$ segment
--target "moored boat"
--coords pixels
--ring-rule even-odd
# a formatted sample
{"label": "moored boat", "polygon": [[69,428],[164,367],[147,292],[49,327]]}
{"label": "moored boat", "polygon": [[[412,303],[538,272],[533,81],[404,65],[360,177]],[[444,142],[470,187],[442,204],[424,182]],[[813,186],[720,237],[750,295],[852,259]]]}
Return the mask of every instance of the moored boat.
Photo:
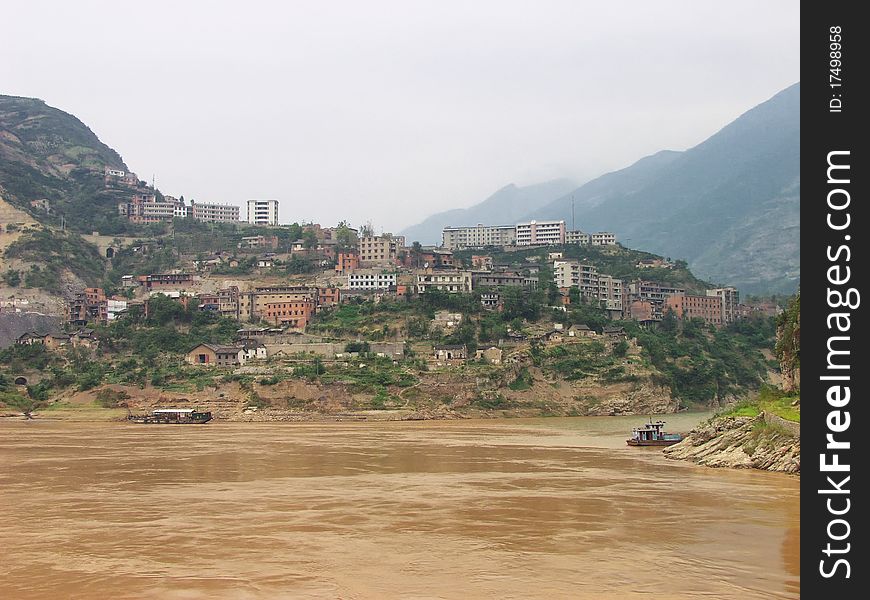
{"label": "moored boat", "polygon": [[205,411],[198,411],[195,409],[187,409],[173,408],[171,409],[158,409],[147,415],[130,415],[126,418],[131,422],[143,424],[202,424],[206,423],[212,419],[211,412]]}
{"label": "moored boat", "polygon": [[653,422],[650,417],[650,421],[641,427],[636,427],[632,429],[631,435],[632,437],[625,442],[631,446],[669,446],[678,443],[683,439],[683,435],[678,433],[667,433],[662,430],[666,422],[659,420]]}

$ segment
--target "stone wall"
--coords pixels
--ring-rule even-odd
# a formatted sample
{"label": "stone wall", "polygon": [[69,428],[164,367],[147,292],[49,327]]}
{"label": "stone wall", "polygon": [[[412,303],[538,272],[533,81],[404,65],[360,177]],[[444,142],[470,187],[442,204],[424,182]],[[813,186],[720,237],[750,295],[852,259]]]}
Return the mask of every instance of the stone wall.
{"label": "stone wall", "polygon": [[786,420],[776,415],[764,412],[764,421],[769,425],[778,426],[784,428],[797,438],[800,438],[800,423]]}

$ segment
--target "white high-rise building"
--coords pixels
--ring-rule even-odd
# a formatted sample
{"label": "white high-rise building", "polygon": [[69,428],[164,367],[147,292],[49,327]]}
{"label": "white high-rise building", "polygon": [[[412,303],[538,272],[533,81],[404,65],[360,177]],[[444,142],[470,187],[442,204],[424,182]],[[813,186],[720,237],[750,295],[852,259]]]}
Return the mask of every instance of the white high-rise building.
{"label": "white high-rise building", "polygon": [[516,246],[542,245],[556,245],[565,243],[566,234],[566,230],[564,221],[533,221],[525,223],[520,223],[516,225]]}
{"label": "white high-rise building", "polygon": [[247,223],[258,225],[274,226],[278,226],[278,200],[247,200]]}

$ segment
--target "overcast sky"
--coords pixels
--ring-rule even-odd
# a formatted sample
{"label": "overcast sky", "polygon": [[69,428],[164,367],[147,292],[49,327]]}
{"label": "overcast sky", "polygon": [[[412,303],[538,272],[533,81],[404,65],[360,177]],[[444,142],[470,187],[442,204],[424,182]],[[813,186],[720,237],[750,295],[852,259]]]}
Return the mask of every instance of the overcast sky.
{"label": "overcast sky", "polygon": [[508,183],[528,184],[565,176],[581,182],[661,149],[684,149],[695,145],[750,108],[799,80],[799,9],[793,0],[670,1],[644,0],[605,3],[578,1],[460,1],[162,2],[3,2],[0,93],[37,97],[80,118],[142,178],[155,178],[164,194],[242,205],[247,198],[279,198],[281,222],[313,221],[331,225],[344,218],[356,225],[371,220],[377,230],[396,231],[440,210],[473,205]]}

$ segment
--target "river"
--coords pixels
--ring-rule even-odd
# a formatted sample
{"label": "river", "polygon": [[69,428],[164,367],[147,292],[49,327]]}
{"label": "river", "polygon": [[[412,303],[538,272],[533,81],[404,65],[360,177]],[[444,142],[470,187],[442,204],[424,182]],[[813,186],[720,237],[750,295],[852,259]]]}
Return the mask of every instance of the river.
{"label": "river", "polygon": [[[58,598],[253,599],[294,598],[550,598],[633,599],[660,595],[672,598],[799,598],[799,480],[794,476],[756,471],[718,470],[665,459],[657,449],[626,447],[627,432],[644,417],[588,417],[509,420],[292,424],[212,423],[196,426],[4,420],[0,426],[0,599]],[[685,431],[705,415],[685,414],[666,416],[669,431]]]}

